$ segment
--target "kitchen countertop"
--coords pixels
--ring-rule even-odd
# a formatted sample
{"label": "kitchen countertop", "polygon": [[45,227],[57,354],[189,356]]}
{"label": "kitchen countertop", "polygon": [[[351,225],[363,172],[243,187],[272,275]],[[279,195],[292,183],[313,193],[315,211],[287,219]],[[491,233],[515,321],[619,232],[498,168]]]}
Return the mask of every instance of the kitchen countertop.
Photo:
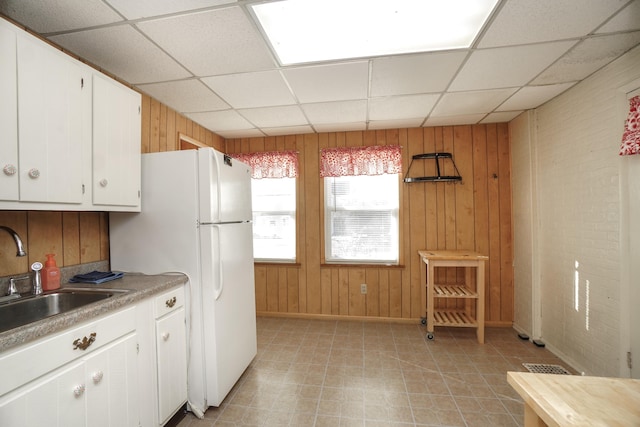
{"label": "kitchen countertop", "polygon": [[177,286],[184,285],[187,281],[187,276],[182,274],[146,275],[126,272],[123,278],[97,285],[86,283],[65,283],[61,289],[72,289],[77,288],[127,290],[128,292],[117,293],[110,298],[86,305],[77,309],[50,317],[0,333],[0,352],[16,347],[79,324],[120,308],[150,297]]}

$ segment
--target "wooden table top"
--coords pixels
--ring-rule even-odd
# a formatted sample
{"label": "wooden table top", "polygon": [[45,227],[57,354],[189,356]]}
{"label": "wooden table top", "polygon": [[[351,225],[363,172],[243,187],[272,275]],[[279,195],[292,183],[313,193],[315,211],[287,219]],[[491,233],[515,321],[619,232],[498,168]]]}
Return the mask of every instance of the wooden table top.
{"label": "wooden table top", "polygon": [[633,379],[568,375],[543,374],[524,372],[507,372],[507,380],[523,399],[548,426],[594,426],[621,427],[640,426],[640,380]]}
{"label": "wooden table top", "polygon": [[418,253],[421,257],[430,260],[484,260],[488,259],[488,256],[483,255],[477,252],[464,250],[419,250]]}

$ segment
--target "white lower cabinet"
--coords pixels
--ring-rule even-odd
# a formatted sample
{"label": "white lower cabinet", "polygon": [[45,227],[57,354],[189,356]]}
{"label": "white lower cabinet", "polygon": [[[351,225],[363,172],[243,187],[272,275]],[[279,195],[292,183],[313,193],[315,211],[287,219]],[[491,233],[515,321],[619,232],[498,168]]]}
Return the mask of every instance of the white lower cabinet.
{"label": "white lower cabinet", "polygon": [[158,391],[158,418],[160,426],[165,423],[183,406],[187,399],[187,371],[186,332],[183,288],[179,288],[166,293],[156,298],[156,317],[155,324]]}
{"label": "white lower cabinet", "polygon": [[137,377],[137,339],[135,331],[135,308],[132,307],[20,348],[0,355],[0,364],[5,372],[0,387],[0,426],[23,427],[58,426],[77,427],[138,427],[138,403],[139,393]]}
{"label": "white lower cabinet", "polygon": [[131,306],[25,345],[0,353],[0,427],[151,427],[164,425],[187,402],[187,346],[183,287],[179,286],[156,297],[144,299]]}
{"label": "white lower cabinet", "polygon": [[138,385],[136,364],[137,364],[136,350],[137,346],[137,338],[135,334],[131,334],[93,353],[86,358],[85,365],[86,406],[87,410],[87,426],[93,427],[138,426]]}
{"label": "white lower cabinet", "polygon": [[12,393],[0,402],[0,425],[4,426],[21,427],[51,426],[82,427],[86,426],[86,412],[84,392],[82,388],[84,381],[84,367],[82,362],[77,362],[58,370]]}

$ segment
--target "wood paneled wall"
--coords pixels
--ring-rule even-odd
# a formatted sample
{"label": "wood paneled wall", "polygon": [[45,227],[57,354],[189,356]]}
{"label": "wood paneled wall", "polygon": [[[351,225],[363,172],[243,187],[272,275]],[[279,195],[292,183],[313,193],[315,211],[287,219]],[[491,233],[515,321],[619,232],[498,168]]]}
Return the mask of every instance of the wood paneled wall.
{"label": "wood paneled wall", "polygon": [[[58,266],[67,266],[109,259],[108,217],[106,212],[67,212],[45,211],[0,211],[0,224],[13,228],[20,236],[26,247],[27,257],[16,257],[16,247],[10,235],[0,230],[0,277],[27,273],[32,263],[36,261],[44,262],[46,253],[55,253]],[[178,149],[178,132],[224,151],[224,142],[223,138],[205,129],[154,99],[143,94],[142,99],[142,123],[141,148],[142,152],[174,151]]]}
{"label": "wood paneled wall", "polygon": [[[423,266],[417,254],[420,249],[457,249],[474,250],[489,256],[486,273],[486,320],[488,324],[510,326],[513,319],[513,290],[510,155],[507,124],[499,124],[311,134],[275,137],[226,140],[227,153],[291,150],[299,152],[300,173],[297,194],[297,265],[256,264],[256,304],[259,313],[277,313],[295,315],[321,315],[415,319],[425,315],[420,299],[425,286],[420,283],[420,270]],[[322,180],[319,176],[319,150],[325,147],[387,145],[403,146],[403,177],[414,154],[436,152],[451,152],[463,180],[459,183],[401,183],[401,243],[400,266],[334,266],[322,264],[322,191]],[[436,175],[434,161],[416,160],[411,167],[410,176]],[[458,268],[439,271],[440,281],[461,282],[465,275]],[[368,284],[368,294],[360,294],[361,283]],[[449,169],[442,174],[453,174]]]}
{"label": "wood paneled wall", "polygon": [[[489,324],[510,325],[513,319],[513,290],[510,158],[507,124],[499,124],[292,135],[276,137],[225,140],[150,97],[143,94],[141,152],[173,151],[178,149],[178,134],[181,133],[227,153],[284,150],[298,151],[301,173],[298,180],[297,265],[256,264],[256,303],[259,312],[301,315],[325,315],[404,319],[417,319],[424,315],[420,294],[425,289],[420,282],[420,262],[416,252],[421,249],[473,249],[489,256],[486,275],[486,319]],[[463,179],[461,183],[401,183],[401,265],[392,267],[370,266],[331,266],[322,264],[322,181],[319,176],[319,150],[324,147],[382,145],[386,144],[403,146],[403,176],[414,154],[440,151],[451,152]],[[107,212],[0,211],[0,224],[14,228],[26,242],[28,257],[15,258],[15,246],[9,234],[0,231],[0,276],[26,273],[33,261],[44,261],[44,253],[57,253],[58,265],[63,266],[109,259]],[[435,174],[435,164],[418,160],[411,166],[411,176]],[[440,271],[441,280],[460,282],[464,276],[459,270]],[[368,294],[360,294],[360,283],[368,284]]]}
{"label": "wood paneled wall", "polygon": [[179,150],[178,134],[180,133],[188,136],[220,151],[224,151],[224,139],[218,135],[208,130],[156,100],[143,94],[142,101],[142,134],[141,147],[142,153],[170,151]]}

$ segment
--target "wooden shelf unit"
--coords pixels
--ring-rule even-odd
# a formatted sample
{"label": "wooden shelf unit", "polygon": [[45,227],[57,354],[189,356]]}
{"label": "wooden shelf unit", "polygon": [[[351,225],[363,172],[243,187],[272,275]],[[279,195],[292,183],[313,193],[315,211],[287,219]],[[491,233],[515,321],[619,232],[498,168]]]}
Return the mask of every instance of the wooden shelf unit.
{"label": "wooden shelf unit", "polygon": [[[434,339],[434,326],[463,327],[471,327],[476,328],[478,342],[484,344],[484,272],[485,262],[489,257],[470,251],[434,251],[422,250],[417,252],[425,266],[421,268],[421,281],[425,286],[426,291],[422,293],[422,306],[426,310],[424,319],[427,327],[427,338]],[[441,267],[465,267],[465,284],[441,284],[435,283],[435,269]],[[464,310],[440,309],[435,309],[435,300],[440,298],[465,299],[465,306]],[[475,289],[471,288],[472,282],[472,269],[475,269]]]}

